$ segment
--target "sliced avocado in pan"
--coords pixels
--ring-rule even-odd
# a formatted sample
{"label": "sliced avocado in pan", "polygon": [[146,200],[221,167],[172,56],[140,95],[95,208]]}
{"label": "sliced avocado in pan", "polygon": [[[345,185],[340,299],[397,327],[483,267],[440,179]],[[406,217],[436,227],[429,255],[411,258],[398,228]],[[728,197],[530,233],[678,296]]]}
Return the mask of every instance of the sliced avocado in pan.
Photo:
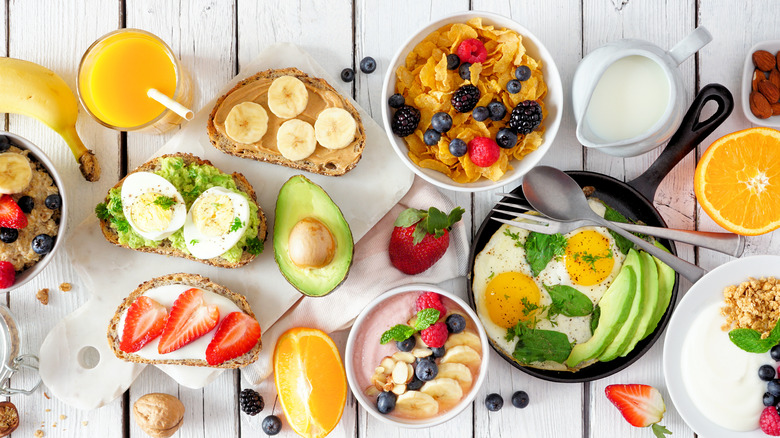
{"label": "sliced avocado in pan", "polygon": [[658,270],[653,256],[641,250],[639,254],[640,258],[642,271],[642,279],[644,284],[645,294],[645,300],[643,306],[643,312],[631,340],[620,355],[625,356],[632,351],[638,342],[643,339],[649,334],[648,329],[653,318],[659,298],[658,277]]}
{"label": "sliced avocado in pan", "polygon": [[[640,323],[645,307],[647,291],[644,282],[642,264],[639,254],[636,250],[630,248],[623,265],[632,267],[636,275],[636,292],[628,315],[626,319],[619,329],[615,337],[598,358],[599,361],[609,361],[614,359],[621,354],[631,341],[636,333],[638,324]],[[652,315],[653,310],[650,310],[650,315]]]}

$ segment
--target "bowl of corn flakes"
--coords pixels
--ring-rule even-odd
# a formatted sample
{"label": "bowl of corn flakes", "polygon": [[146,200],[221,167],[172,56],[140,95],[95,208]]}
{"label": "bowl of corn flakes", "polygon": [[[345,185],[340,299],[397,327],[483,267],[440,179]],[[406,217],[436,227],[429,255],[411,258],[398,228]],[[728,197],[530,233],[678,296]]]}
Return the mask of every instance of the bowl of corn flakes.
{"label": "bowl of corn flakes", "polygon": [[551,146],[559,128],[563,111],[563,90],[559,72],[548,50],[531,32],[511,19],[487,12],[469,11],[458,13],[433,22],[421,29],[405,42],[392,60],[384,80],[382,116],[386,131],[397,154],[421,178],[448,190],[471,192],[491,190],[518,180],[538,163]]}

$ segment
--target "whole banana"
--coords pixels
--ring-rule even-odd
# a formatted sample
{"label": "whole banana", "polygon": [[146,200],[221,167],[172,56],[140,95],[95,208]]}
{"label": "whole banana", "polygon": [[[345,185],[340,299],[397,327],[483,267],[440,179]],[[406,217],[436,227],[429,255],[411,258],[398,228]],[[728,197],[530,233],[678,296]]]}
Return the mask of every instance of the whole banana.
{"label": "whole banana", "polygon": [[62,78],[52,71],[40,65],[27,61],[11,58],[0,58],[0,113],[14,113],[33,117],[41,121],[60,135],[68,145],[80,166],[81,172],[87,181],[97,181],[100,176],[100,167],[97,159],[93,152],[85,147],[74,128],[78,114],[78,104],[74,94]]}

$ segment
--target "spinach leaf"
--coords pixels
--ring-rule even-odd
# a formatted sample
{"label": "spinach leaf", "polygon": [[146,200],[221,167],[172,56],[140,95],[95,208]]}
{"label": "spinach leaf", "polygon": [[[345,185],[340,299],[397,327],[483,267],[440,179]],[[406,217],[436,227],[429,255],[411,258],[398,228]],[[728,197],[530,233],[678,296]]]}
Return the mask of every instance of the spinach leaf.
{"label": "spinach leaf", "polygon": [[593,312],[593,305],[590,299],[584,294],[571,286],[563,285],[555,285],[551,286],[543,285],[549,294],[552,301],[552,307],[556,313],[571,317],[578,316],[587,316]]}
{"label": "spinach leaf", "polygon": [[526,329],[522,331],[512,356],[521,363],[525,364],[549,360],[554,362],[563,363],[568,357],[571,352],[572,347],[566,335],[557,331],[533,329]]}
{"label": "spinach leaf", "polygon": [[567,241],[563,235],[559,234],[548,235],[539,233],[531,232],[526,239],[524,247],[526,254],[526,258],[531,268],[533,276],[536,277],[547,265],[552,259],[564,255]]}
{"label": "spinach leaf", "polygon": [[780,322],[779,320],[767,338],[761,340],[761,333],[755,330],[744,328],[734,329],[729,332],[729,338],[734,344],[745,351],[753,353],[765,353],[780,342]]}
{"label": "spinach leaf", "polygon": [[590,327],[591,333],[592,335],[594,333],[599,321],[600,317],[600,312],[601,312],[600,308],[597,304],[593,310],[591,317]]}
{"label": "spinach leaf", "polygon": [[[611,230],[609,232],[613,237],[618,248],[623,254],[627,254],[630,249],[634,247],[633,243],[624,237]],[[604,216],[605,220],[625,223],[631,222],[622,214],[605,203],[601,203],[607,208]]]}

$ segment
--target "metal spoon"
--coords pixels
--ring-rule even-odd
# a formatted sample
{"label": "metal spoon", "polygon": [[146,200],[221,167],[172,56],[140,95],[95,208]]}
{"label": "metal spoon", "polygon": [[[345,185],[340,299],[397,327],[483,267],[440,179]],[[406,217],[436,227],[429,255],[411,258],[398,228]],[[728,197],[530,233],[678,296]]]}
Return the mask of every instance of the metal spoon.
{"label": "metal spoon", "polygon": [[660,260],[689,280],[694,283],[708,272],[703,269],[677,257],[630,233],[602,218],[591,209],[579,185],[569,176],[562,171],[548,166],[537,166],[529,171],[523,178],[523,192],[530,205],[539,212],[551,218],[561,220],[570,220],[585,219],[590,220],[617,233]]}

